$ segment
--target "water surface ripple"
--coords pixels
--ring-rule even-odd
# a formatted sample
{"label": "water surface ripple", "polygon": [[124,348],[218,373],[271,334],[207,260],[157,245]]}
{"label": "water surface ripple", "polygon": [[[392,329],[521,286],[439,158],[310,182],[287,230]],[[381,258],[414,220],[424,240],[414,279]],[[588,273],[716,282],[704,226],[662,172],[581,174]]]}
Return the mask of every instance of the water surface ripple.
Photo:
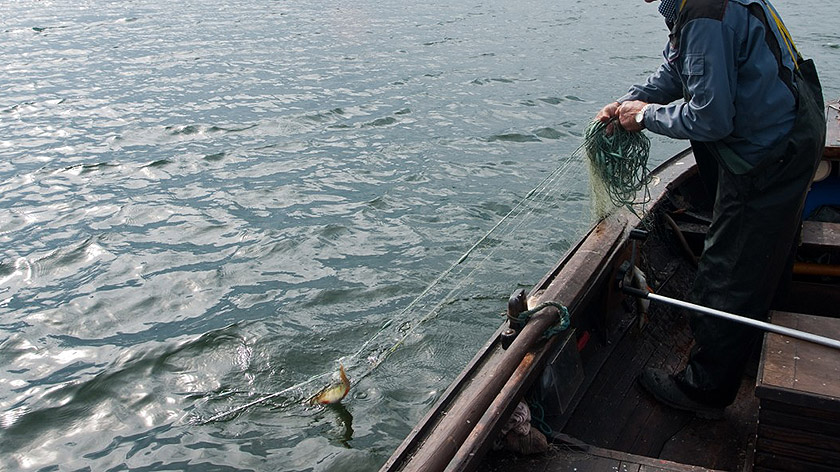
{"label": "water surface ripple", "polygon": [[[571,155],[595,110],[656,68],[666,35],[654,8],[641,2],[438,2],[194,1],[20,0],[0,5],[0,399],[0,470],[200,470],[369,471],[380,465],[497,326],[508,294],[535,283],[590,223],[585,166]],[[840,95],[840,38],[828,18],[839,18],[830,4],[796,2],[782,8],[802,52],[817,58],[829,99]],[[355,383],[343,407],[309,407],[304,400],[333,377],[341,361]],[[661,161],[683,145],[655,137],[655,159]],[[271,400],[228,416],[222,414],[268,394]],[[480,240],[465,262],[455,263]]]}

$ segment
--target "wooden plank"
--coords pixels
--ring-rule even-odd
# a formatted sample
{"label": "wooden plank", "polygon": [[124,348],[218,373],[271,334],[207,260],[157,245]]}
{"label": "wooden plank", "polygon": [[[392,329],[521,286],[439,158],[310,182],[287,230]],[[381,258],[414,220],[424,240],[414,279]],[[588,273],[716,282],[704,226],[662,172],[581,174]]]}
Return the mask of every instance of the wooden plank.
{"label": "wooden plank", "polygon": [[837,425],[837,430],[840,431],[840,412],[828,411],[818,408],[818,405],[812,404],[805,406],[798,405],[776,401],[769,399],[761,399],[762,411],[771,411],[786,414],[793,415],[800,418],[814,419],[828,423]]}
{"label": "wooden plank", "polygon": [[521,462],[516,462],[517,467],[504,466],[500,468],[493,467],[492,472],[520,472],[524,470],[543,470],[547,472],[568,472],[572,471],[581,472],[601,472],[605,471],[626,472],[715,472],[714,470],[701,467],[682,464],[665,460],[636,455],[614,450],[594,447],[589,447],[582,451],[557,449],[545,455],[540,459],[532,459]]}
{"label": "wooden plank", "polygon": [[762,408],[760,411],[759,422],[770,425],[795,429],[819,434],[830,435],[838,435],[838,427],[840,427],[837,423],[813,418],[803,417],[795,414],[783,413]]}
{"label": "wooden plank", "polygon": [[637,455],[615,450],[596,447],[582,444],[572,447],[554,447],[544,454],[532,456],[520,457],[509,453],[495,452],[489,454],[482,468],[482,472],[521,472],[525,471],[542,472],[602,472],[606,471],[627,472],[719,472],[704,467],[682,464],[671,461]]}
{"label": "wooden plank", "polygon": [[770,425],[763,423],[758,424],[758,437],[784,442],[792,445],[801,446],[840,453],[840,438],[836,435],[828,435],[784,427]]}
{"label": "wooden plank", "polygon": [[762,403],[769,400],[776,401],[796,407],[810,407],[827,414],[834,415],[840,411],[840,404],[835,397],[826,397],[804,393],[800,390],[771,386],[769,387],[758,384],[755,390],[756,396],[761,399]]}
{"label": "wooden plank", "polygon": [[627,464],[639,464],[640,470],[653,471],[684,472],[714,472],[714,470],[703,467],[679,463],[662,459],[648,457],[610,449],[590,447],[585,451],[594,456],[614,459]]}
{"label": "wooden plank", "polygon": [[545,470],[545,472],[566,472],[570,471],[585,472],[590,472],[615,471],[619,470],[620,461],[613,459],[589,455],[575,454],[559,459],[555,459]]}
{"label": "wooden plank", "polygon": [[[737,470],[746,462],[743,458],[749,449],[750,433],[754,434],[754,429],[747,426],[754,425],[757,418],[757,410],[751,422],[747,423],[749,412],[743,411],[746,407],[734,404],[727,409],[725,421],[714,421],[692,418],[689,423],[666,442],[659,457],[682,463],[688,463],[726,470]],[[746,395],[739,394],[738,402],[744,403],[748,396],[752,396],[752,382],[742,382],[743,391],[749,389],[750,393]]]}
{"label": "wooden plank", "polygon": [[[743,420],[740,416],[729,421],[713,422],[693,420],[691,414],[663,406],[638,387],[635,377],[644,366],[659,367],[674,373],[680,367],[692,343],[687,318],[677,310],[655,305],[651,307],[650,323],[642,333],[630,332],[621,340],[580,403],[563,431],[594,445],[684,463],[733,470],[739,466],[738,458],[743,456],[748,439],[755,431],[751,428],[736,428],[732,423]],[[744,421],[754,424],[757,413],[757,401],[753,400],[754,382],[744,382],[744,396],[750,406]],[[728,409],[729,417],[734,416],[733,409]]]}
{"label": "wooden plank", "polygon": [[764,437],[759,437],[756,442],[756,446],[757,450],[764,454],[771,454],[811,462],[817,464],[833,465],[840,464],[840,453],[814,448],[799,444],[793,444]]}
{"label": "wooden plank", "polygon": [[666,306],[651,306],[650,322],[643,332],[638,332],[635,327],[630,329],[622,339],[617,340],[617,345],[609,360],[602,367],[566,425],[564,432],[597,446],[611,448],[654,457],[658,456],[664,442],[687,422],[679,413],[661,406],[638,387],[636,380],[638,373],[646,366],[664,368],[672,372],[677,370],[691,344],[686,317]]}
{"label": "wooden plank", "polygon": [[631,462],[624,461],[620,461],[616,472],[639,472],[643,466],[639,464]]}
{"label": "wooden plank", "polygon": [[826,124],[827,128],[826,137],[826,144],[824,154],[825,157],[832,158],[840,158],[840,100],[828,104],[826,108]]}
{"label": "wooden plank", "polygon": [[[636,375],[622,363],[616,363],[617,359],[630,359],[630,365],[644,365],[653,350],[653,345],[649,342],[634,343],[621,340],[608,362],[604,365],[571,417],[565,432],[586,442],[601,447],[613,447],[616,435],[626,421],[619,412],[613,411],[614,403],[629,394]],[[620,391],[616,391],[620,383]],[[629,374],[629,378],[623,374]]]}
{"label": "wooden plank", "polygon": [[801,234],[803,247],[810,247],[818,249],[837,249],[840,245],[840,223],[821,222],[813,221],[803,221],[802,230]]}
{"label": "wooden plank", "polygon": [[555,456],[551,451],[545,454],[522,456],[505,451],[492,451],[486,455],[483,472],[520,472],[522,471],[545,472],[554,460]]}
{"label": "wooden plank", "polygon": [[618,459],[594,455],[582,450],[575,450],[555,449],[544,454],[520,457],[509,453],[496,452],[489,454],[482,468],[482,472],[520,472],[524,471],[543,472],[568,472],[572,471],[585,472],[618,471],[622,461]]}
{"label": "wooden plank", "polygon": [[[634,381],[629,391],[622,396],[620,405],[615,412],[610,412],[610,416],[622,418],[622,424],[614,428],[615,439],[614,448],[648,456],[665,458],[662,453],[669,440],[691,420],[690,414],[666,407],[657,401]],[[651,306],[650,322],[643,332],[644,343],[636,343],[643,354],[652,345],[651,351],[647,352],[647,359],[636,365],[634,356],[632,363],[622,363],[617,368],[628,370],[636,374],[642,371],[644,367],[661,368],[668,372],[676,372],[683,363],[692,342],[687,325],[687,319],[678,311],[666,306]],[[683,462],[672,457],[666,458],[679,462]]]}
{"label": "wooden plank", "polygon": [[[831,410],[840,410],[840,350],[768,332],[765,337],[762,362],[758,384],[759,390],[783,389],[789,392],[798,392],[810,398],[820,397],[824,402],[837,405]],[[776,324],[836,339],[840,338],[840,319],[836,319],[784,312],[771,312],[771,321]]]}
{"label": "wooden plank", "polygon": [[754,470],[766,470],[792,472],[837,472],[837,465],[829,465],[819,464],[799,459],[760,452],[757,452]]}
{"label": "wooden plank", "polygon": [[644,396],[636,385],[636,375],[649,361],[654,352],[658,352],[659,360],[655,362],[657,367],[662,365],[670,349],[670,344],[662,349],[659,339],[650,339],[651,328],[643,333],[628,333],[618,343],[611,357],[603,366],[575,410],[574,414],[570,417],[564,432],[596,446],[629,451],[635,453],[646,453],[630,447],[637,436],[646,436],[650,432],[639,426],[634,429],[635,433],[628,434],[624,429],[632,428],[645,419],[655,405],[653,401]]}
{"label": "wooden plank", "polygon": [[564,413],[555,422],[554,426],[557,430],[554,435],[563,435],[562,442],[568,442],[570,437],[566,434],[558,432],[564,430],[574,417],[576,412],[593,397],[589,392],[593,389],[597,379],[601,377],[599,374],[604,366],[611,359],[616,347],[622,343],[613,343],[605,344],[590,338],[581,354],[587,353],[588,357],[584,362],[584,379],[577,392],[573,397]]}
{"label": "wooden plank", "polygon": [[[603,375],[603,382],[608,385],[612,383],[613,389],[605,392],[603,399],[598,398],[588,410],[590,416],[595,416],[594,428],[606,437],[600,442],[605,446],[644,455],[649,450],[645,446],[642,450],[633,447],[640,436],[648,436],[643,424],[651,412],[650,402],[638,388],[636,379],[639,372],[658,350],[650,341],[639,343],[637,352],[617,353],[621,358],[630,359],[630,364],[615,363]],[[632,343],[624,343],[628,348],[632,348]],[[603,404],[603,409],[599,413],[599,404]]]}
{"label": "wooden plank", "polygon": [[[639,408],[632,410],[626,428],[622,429],[617,439],[616,447],[626,448],[634,453],[654,457],[659,457],[667,441],[687,424],[691,419],[691,414],[664,406],[647,393],[636,387],[640,393],[628,400],[639,402]],[[646,366],[660,368],[670,372],[677,372],[682,358],[673,350],[671,342],[665,344],[661,344]]]}

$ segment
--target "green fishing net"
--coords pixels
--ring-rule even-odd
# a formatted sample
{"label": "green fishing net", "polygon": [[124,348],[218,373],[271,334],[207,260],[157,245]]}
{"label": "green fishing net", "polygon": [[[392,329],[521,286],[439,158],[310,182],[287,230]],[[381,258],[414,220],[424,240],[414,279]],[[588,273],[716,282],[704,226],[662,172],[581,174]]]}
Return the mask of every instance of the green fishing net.
{"label": "green fishing net", "polygon": [[616,207],[627,207],[634,212],[632,206],[649,202],[649,194],[647,187],[650,181],[650,173],[647,166],[650,148],[650,140],[644,133],[627,131],[614,121],[611,134],[607,134],[608,124],[593,120],[585,131],[584,144],[580,147],[589,159],[590,180],[596,217],[601,218],[607,215]]}

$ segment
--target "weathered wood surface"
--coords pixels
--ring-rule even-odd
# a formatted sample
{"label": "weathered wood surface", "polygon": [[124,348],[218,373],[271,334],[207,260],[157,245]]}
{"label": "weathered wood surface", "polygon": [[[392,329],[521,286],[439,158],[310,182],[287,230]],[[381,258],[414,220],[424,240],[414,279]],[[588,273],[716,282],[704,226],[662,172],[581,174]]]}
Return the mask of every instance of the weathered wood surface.
{"label": "weathered wood surface", "polygon": [[497,460],[489,461],[485,472],[520,472],[524,471],[535,472],[602,472],[606,471],[627,472],[714,472],[714,469],[682,464],[676,462],[637,455],[591,446],[574,450],[558,447],[551,452],[542,455],[529,458],[512,458],[503,456],[493,457]]}
{"label": "weathered wood surface", "polygon": [[783,411],[772,405],[766,400],[761,400],[762,408],[760,411],[760,421],[763,426],[771,426],[796,430],[800,434],[804,432],[811,433],[818,435],[837,438],[840,433],[840,423],[833,420],[827,415],[825,417],[821,411],[819,415],[811,416],[806,416],[802,410],[791,409],[790,411]]}
{"label": "weathered wood surface", "polygon": [[835,464],[820,464],[811,462],[796,458],[792,458],[759,452],[757,452],[753,472],[837,472],[838,468]]}
{"label": "weathered wood surface", "polygon": [[[775,426],[766,422],[758,425],[758,433],[760,437],[781,442],[793,446],[805,447],[817,450],[825,451],[835,457],[840,456],[840,442],[836,437],[826,434],[822,434],[809,431],[798,430],[794,431],[781,426]],[[836,462],[840,465],[840,459]]]}
{"label": "weathered wood surface", "polygon": [[820,249],[832,249],[837,250],[840,245],[840,223],[835,223],[811,221],[804,221],[802,229],[802,245]]}
{"label": "weathered wood surface", "polygon": [[831,158],[840,158],[840,99],[828,105],[826,109],[826,120],[827,124],[826,145],[824,155]]}
{"label": "weathered wood surface", "polygon": [[[837,452],[814,447],[809,444],[797,443],[792,443],[787,441],[788,437],[780,439],[775,439],[760,435],[757,440],[756,446],[756,450],[764,454],[770,454],[780,457],[784,457],[812,462],[816,464],[832,465],[836,465],[840,464],[840,456]],[[790,432],[789,436],[794,437],[798,435],[795,432]]]}
{"label": "weathered wood surface", "polygon": [[694,418],[691,414],[666,407],[655,400],[637,384],[637,376],[644,367],[658,367],[674,373],[683,365],[691,345],[687,317],[682,313],[660,305],[651,307],[650,322],[642,333],[630,332],[622,339],[581,400],[563,431],[567,435],[598,447],[619,450],[634,454],[664,459],[679,463],[726,470],[740,470],[750,437],[755,433],[750,426],[755,424],[758,406],[753,394],[754,380],[744,382],[735,403],[729,408],[724,421],[711,421]]}
{"label": "weathered wood surface", "polygon": [[[755,472],[780,470],[799,471],[837,471],[840,463],[840,351],[805,341],[768,333],[765,337],[755,393],[761,403],[754,461]],[[771,312],[771,319],[773,323],[833,338],[840,338],[840,319],[784,312]]]}
{"label": "weathered wood surface", "polygon": [[[768,399],[775,389],[792,397],[798,394],[813,401],[818,400],[825,404],[825,409],[840,411],[840,350],[768,332],[766,336],[760,375],[757,387],[759,397]],[[771,319],[773,323],[831,338],[840,339],[840,319],[782,312],[772,312]]]}

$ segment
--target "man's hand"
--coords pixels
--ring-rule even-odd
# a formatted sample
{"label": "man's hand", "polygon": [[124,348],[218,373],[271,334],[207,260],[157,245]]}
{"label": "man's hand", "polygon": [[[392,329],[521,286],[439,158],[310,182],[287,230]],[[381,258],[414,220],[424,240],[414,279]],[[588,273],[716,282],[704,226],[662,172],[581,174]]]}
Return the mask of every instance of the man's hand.
{"label": "man's hand", "polygon": [[618,110],[621,105],[617,102],[612,102],[601,109],[596,116],[595,119],[603,123],[608,123],[605,132],[607,136],[612,135],[614,123],[609,123],[613,118],[618,118]]}
{"label": "man's hand", "polygon": [[613,102],[603,107],[598,113],[595,118],[599,122],[606,123],[613,118],[617,116],[620,105],[618,102]]}
{"label": "man's hand", "polygon": [[636,116],[647,103],[642,101],[635,100],[633,101],[627,101],[622,103],[619,107],[617,111],[618,118],[621,125],[626,131],[641,131],[644,127],[636,121]]}

